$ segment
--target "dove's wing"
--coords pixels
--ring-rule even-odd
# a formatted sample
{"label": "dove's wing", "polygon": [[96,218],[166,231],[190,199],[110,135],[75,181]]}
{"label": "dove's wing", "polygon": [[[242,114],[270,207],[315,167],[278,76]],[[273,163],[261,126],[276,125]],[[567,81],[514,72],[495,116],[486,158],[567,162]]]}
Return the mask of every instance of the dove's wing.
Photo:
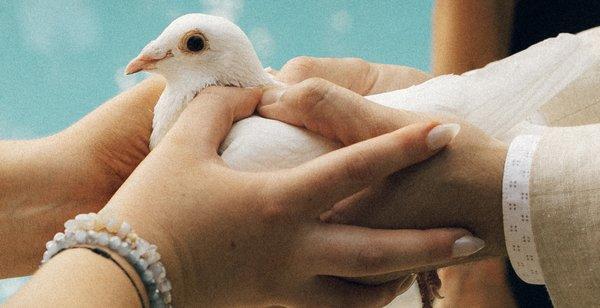
{"label": "dove's wing", "polygon": [[[560,123],[561,116],[552,113],[555,108],[544,108],[552,104],[562,104],[561,115],[573,114],[588,105],[597,104],[598,92],[592,89],[600,89],[600,27],[577,35],[563,34],[535,45],[520,53],[482,68],[459,76],[453,75],[441,76],[410,88],[367,97],[371,100],[386,106],[422,112],[454,115],[472,123],[494,136],[508,142],[512,136],[522,133],[539,133],[543,125]],[[292,167],[337,148],[340,146],[305,130],[275,121],[256,117],[237,122],[221,148],[223,159],[234,168],[244,170],[269,170]],[[572,122],[571,125],[583,123]]]}

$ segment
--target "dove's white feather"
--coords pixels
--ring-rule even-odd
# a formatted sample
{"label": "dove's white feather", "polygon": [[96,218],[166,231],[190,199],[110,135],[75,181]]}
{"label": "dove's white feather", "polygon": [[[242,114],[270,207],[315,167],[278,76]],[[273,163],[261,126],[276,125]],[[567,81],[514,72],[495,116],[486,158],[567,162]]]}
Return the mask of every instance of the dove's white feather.
{"label": "dove's white feather", "polygon": [[[578,100],[597,100],[600,94],[600,27],[578,35],[564,34],[536,45],[521,53],[459,76],[451,75],[437,77],[419,85],[406,89],[365,97],[370,100],[389,107],[436,114],[452,115],[469,121],[493,136],[508,142],[518,134],[541,134],[547,117],[539,109],[546,103],[558,98],[565,88],[577,88],[582,81],[579,77],[586,73],[596,77],[592,81],[599,91],[583,91],[577,96]],[[236,123],[221,149],[223,157],[228,164],[238,169],[253,171],[286,168],[300,164],[332,150],[340,146],[330,142],[325,145],[323,140],[306,131],[278,122],[257,117],[252,117]]]}
{"label": "dove's white feather", "polygon": [[[576,87],[580,76],[590,70],[597,70],[596,76],[600,76],[600,27],[577,35],[564,34],[540,43],[520,53],[482,68],[459,76],[453,75],[441,76],[410,88],[366,97],[367,99],[386,106],[428,113],[452,115],[469,121],[493,136],[508,142],[515,134],[526,132],[537,134],[547,118],[539,109],[548,102],[559,97],[561,92],[568,87]],[[201,14],[190,14],[177,19],[154,41],[147,48],[154,48],[160,52],[177,44],[178,37],[190,29],[199,28],[207,34],[213,53],[200,64],[188,61],[179,63],[170,59],[158,67],[158,71],[167,78],[167,87],[155,109],[153,145],[160,139],[175,120],[187,101],[191,100],[198,91],[209,84],[227,84],[239,86],[252,86],[273,82],[270,76],[264,72],[250,42],[239,28],[225,19]],[[305,130],[276,121],[253,116],[236,123],[220,149],[223,159],[233,168],[250,171],[281,169],[295,166],[335,149],[340,145]],[[588,90],[586,95],[599,95]]]}
{"label": "dove's white feather", "polygon": [[[157,62],[155,70],[166,78],[167,85],[156,106],[153,124],[153,130],[150,141],[152,149],[166,133],[185,106],[200,90],[210,85],[220,85],[244,87],[251,87],[273,83],[272,76],[265,72],[249,40],[243,31],[236,25],[224,18],[201,14],[187,14],[176,19],[155,39],[142,50],[142,54],[152,58],[162,58],[165,53],[172,53],[172,57]],[[182,51],[179,47],[181,38],[191,30],[198,30],[206,37],[208,49],[198,54]]]}

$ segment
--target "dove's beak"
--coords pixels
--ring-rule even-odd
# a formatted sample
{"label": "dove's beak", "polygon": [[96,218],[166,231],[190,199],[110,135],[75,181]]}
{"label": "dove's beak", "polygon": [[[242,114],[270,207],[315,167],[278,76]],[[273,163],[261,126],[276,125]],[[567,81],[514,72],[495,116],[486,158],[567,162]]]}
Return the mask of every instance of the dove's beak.
{"label": "dove's beak", "polygon": [[156,63],[160,61],[173,56],[173,54],[170,50],[163,55],[159,56],[155,56],[142,53],[130,62],[125,69],[125,75],[133,74],[143,70],[146,71],[152,70],[156,68]]}

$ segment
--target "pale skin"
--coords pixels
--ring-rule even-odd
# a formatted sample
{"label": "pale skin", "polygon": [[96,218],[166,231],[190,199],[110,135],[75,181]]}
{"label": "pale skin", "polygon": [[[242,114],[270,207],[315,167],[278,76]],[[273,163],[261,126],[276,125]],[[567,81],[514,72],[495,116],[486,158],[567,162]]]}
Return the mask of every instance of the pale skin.
{"label": "pale skin", "polygon": [[[407,286],[400,280],[377,286],[359,285],[330,276],[361,276],[400,272],[409,273],[432,264],[454,262],[457,258],[452,255],[453,242],[469,233],[463,229],[407,230],[379,230],[320,222],[318,216],[339,201],[361,190],[373,181],[424,160],[438,152],[428,147],[425,138],[437,122],[426,121],[357,143],[293,169],[266,173],[244,173],[229,169],[217,155],[217,148],[234,121],[252,114],[261,97],[261,90],[224,89],[212,88],[204,91],[186,110],[161,144],[129,175],[145,154],[150,117],[147,113],[136,126],[135,133],[126,140],[138,140],[137,147],[114,148],[128,151],[117,160],[122,168],[98,168],[115,185],[128,178],[100,212],[130,222],[141,236],[158,245],[174,289],[173,297],[176,304],[184,306],[201,303],[208,306],[257,305],[274,305],[379,306],[388,302]],[[8,305],[25,306],[42,302],[55,305],[75,304],[87,306],[132,306],[140,304],[134,289],[118,267],[84,249],[74,249],[62,253],[34,274],[29,283],[8,301]],[[62,222],[82,209],[75,206],[56,214],[56,220]],[[129,95],[143,93],[145,85],[158,90],[162,87],[161,81],[153,80],[141,85]],[[38,181],[62,180],[63,171],[39,175]],[[27,164],[17,159],[18,165],[10,164],[17,183],[25,181],[17,177]],[[86,210],[99,210],[104,194],[99,194]],[[54,231],[43,230],[29,236],[49,239]],[[14,185],[10,191],[15,195],[31,187],[29,183],[24,186]],[[38,258],[21,259],[27,269],[37,262]],[[69,135],[68,140],[93,140],[82,135]],[[82,122],[67,130],[64,134],[76,134]],[[136,106],[142,110],[150,110],[151,104]],[[98,113],[93,113],[87,121],[96,120]],[[334,190],[329,186],[330,182],[338,183]],[[23,149],[19,143],[13,143],[13,147]],[[116,105],[122,108],[127,99]],[[355,161],[365,162],[357,167]],[[32,194],[44,196],[42,191]],[[76,200],[64,204],[78,204]],[[25,256],[35,253],[24,251]]]}
{"label": "pale skin", "polygon": [[[380,204],[378,207],[366,206],[364,211],[357,210],[347,222],[372,226],[391,227],[404,218],[409,210],[402,202],[404,197],[414,195],[419,198],[419,183],[436,183],[427,178],[427,169],[432,168],[429,176],[448,181],[450,176],[461,181],[465,175],[473,177],[470,184],[458,181],[453,186],[457,194],[468,194],[469,196],[459,202],[447,197],[448,188],[428,187],[427,191],[432,194],[432,198],[446,199],[447,203],[442,205],[442,209],[457,208],[465,202],[474,204],[479,215],[486,205],[496,214],[487,214],[491,219],[482,223],[484,229],[493,227],[492,233],[496,244],[491,255],[504,255],[499,207],[500,193],[498,188],[504,156],[505,146],[492,141],[497,151],[488,151],[488,155],[481,157],[487,160],[484,165],[471,159],[474,155],[482,156],[482,151],[473,151],[465,160],[464,156],[470,151],[453,153],[456,159],[450,159],[451,164],[441,174],[431,166],[416,170],[402,180],[400,176],[397,181],[388,183],[389,187],[373,199],[366,199],[365,204]],[[359,136],[367,137],[381,133],[398,126],[403,119],[411,118],[413,115],[381,108],[366,108],[363,99],[351,93],[346,92],[318,80],[313,79],[298,87],[311,95],[299,95],[308,98],[320,98],[319,108],[312,110],[310,100],[303,99],[297,100],[298,88],[288,101],[297,102],[277,111],[269,110],[268,106],[260,110],[261,115],[287,121],[296,125],[310,127],[333,138],[350,140]],[[445,299],[436,301],[436,307],[458,307],[467,306],[490,307],[512,307],[516,306],[507,282],[503,261],[494,258],[470,264],[450,267],[440,270],[440,276],[443,282],[441,292]],[[372,81],[360,84],[360,76],[373,76],[379,65],[370,65],[370,73],[365,73],[366,62],[355,59],[323,59],[302,57],[288,62],[279,74],[279,78],[285,80],[292,76],[296,82],[316,77],[326,79],[334,83],[364,95],[374,94],[364,90]],[[477,139],[485,140],[490,138],[476,138],[472,128],[462,129],[470,134],[463,140],[479,149],[486,144],[477,144]],[[393,83],[376,81],[378,88],[390,91],[398,89]],[[364,67],[355,74],[347,71],[340,71],[341,67]],[[344,127],[339,129],[346,133],[339,136],[331,135],[330,127]],[[476,189],[474,194],[467,193],[473,183],[481,187]],[[411,201],[409,197],[407,203],[422,207],[422,203]],[[460,219],[462,213],[453,211],[451,216]],[[403,197],[395,201],[388,196],[395,194]],[[473,221],[454,222],[459,225],[472,224]],[[428,217],[437,218],[444,215],[431,213]],[[456,175],[448,170],[460,171],[465,173]],[[423,221],[421,217],[412,217],[415,222]],[[383,209],[389,209],[380,215],[374,213]],[[324,97],[319,94],[319,89],[328,94]],[[411,211],[415,213],[423,213],[420,208]],[[483,168],[468,168],[473,164]],[[406,186],[410,191],[396,188]],[[414,182],[410,179],[416,177],[420,180]],[[439,162],[440,167],[449,161]],[[436,201],[429,204],[441,205]],[[434,164],[435,160],[431,160],[428,164]],[[390,117],[395,112],[399,115]],[[479,194],[485,190],[487,194]],[[400,192],[393,192],[394,188]],[[360,202],[356,206],[360,208]]]}
{"label": "pale skin", "polygon": [[121,94],[103,105],[67,129],[55,135],[35,140],[21,141],[0,141],[0,173],[2,177],[0,183],[0,248],[0,278],[4,278],[31,274],[38,266],[45,242],[52,238],[53,234],[62,230],[64,221],[79,213],[96,212],[102,208],[138,164],[148,153],[148,137],[151,129],[152,109],[164,87],[163,78],[151,78],[133,89]]}

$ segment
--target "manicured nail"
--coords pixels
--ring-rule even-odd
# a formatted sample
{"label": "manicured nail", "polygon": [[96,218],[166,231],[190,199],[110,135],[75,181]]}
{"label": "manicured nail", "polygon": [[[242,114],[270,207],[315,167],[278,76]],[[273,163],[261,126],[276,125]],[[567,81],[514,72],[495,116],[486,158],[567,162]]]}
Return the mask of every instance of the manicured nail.
{"label": "manicured nail", "polygon": [[452,258],[459,258],[469,256],[479,251],[485,247],[485,242],[481,239],[470,235],[466,235],[456,240],[453,245],[452,252]]}
{"label": "manicured nail", "polygon": [[286,90],[286,88],[278,87],[270,87],[272,88],[267,88],[263,93],[260,106],[264,106],[276,103],[281,97]]}
{"label": "manicured nail", "polygon": [[428,147],[432,150],[437,150],[445,146],[451,142],[456,136],[460,130],[460,125],[453,123],[448,124],[442,124],[435,127],[430,131],[426,139]]}

